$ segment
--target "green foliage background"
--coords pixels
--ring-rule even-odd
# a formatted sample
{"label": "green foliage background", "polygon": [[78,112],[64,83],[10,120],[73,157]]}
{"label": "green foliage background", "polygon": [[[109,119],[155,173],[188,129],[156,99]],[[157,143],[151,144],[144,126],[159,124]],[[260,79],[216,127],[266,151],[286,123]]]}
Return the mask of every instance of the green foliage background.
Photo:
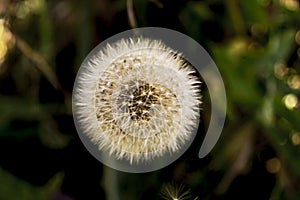
{"label": "green foliage background", "polygon": [[[180,1],[164,0],[90,0],[86,1],[62,0],[1,0],[0,5],[0,157],[0,199],[161,199],[166,184],[175,190],[181,185],[185,185],[181,193],[188,191],[187,199],[300,199],[300,73],[300,3],[296,0],[257,0],[249,1],[227,0]],[[126,174],[103,166],[85,150],[78,137],[72,120],[71,99],[73,83],[80,64],[91,49],[105,39],[134,25],[138,27],[147,26],[155,26],[169,28],[185,33],[199,42],[210,54],[219,68],[226,87],[228,102],[227,119],[221,138],[209,156],[200,160],[197,156],[202,137],[196,138],[196,142],[182,158],[166,168],[155,172],[143,174]],[[205,123],[203,123],[198,134],[205,133]],[[204,104],[203,121],[208,120]],[[130,21],[127,16],[129,12],[136,17]],[[203,94],[207,99],[209,95],[205,89]]]}

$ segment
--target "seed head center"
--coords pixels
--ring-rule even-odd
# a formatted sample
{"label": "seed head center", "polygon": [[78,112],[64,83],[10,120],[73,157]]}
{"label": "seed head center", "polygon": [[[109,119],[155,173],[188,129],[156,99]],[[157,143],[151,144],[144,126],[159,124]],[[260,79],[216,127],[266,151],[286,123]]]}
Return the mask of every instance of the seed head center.
{"label": "seed head center", "polygon": [[128,102],[128,106],[130,114],[131,119],[135,121],[149,121],[151,117],[150,114],[150,109],[157,103],[158,99],[158,95],[155,91],[155,87],[152,86],[148,84],[143,84],[130,94],[130,97]]}

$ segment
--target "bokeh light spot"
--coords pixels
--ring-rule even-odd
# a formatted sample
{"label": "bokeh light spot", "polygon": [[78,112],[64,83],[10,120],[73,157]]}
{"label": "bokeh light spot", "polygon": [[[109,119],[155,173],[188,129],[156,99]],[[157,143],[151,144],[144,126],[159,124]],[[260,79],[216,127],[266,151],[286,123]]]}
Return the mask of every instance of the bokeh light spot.
{"label": "bokeh light spot", "polygon": [[293,75],[289,77],[287,81],[288,84],[290,88],[297,90],[299,90],[300,88],[300,75]]}
{"label": "bokeh light spot", "polygon": [[291,110],[297,107],[298,101],[298,97],[296,95],[292,94],[288,94],[283,97],[283,101],[286,107]]}
{"label": "bokeh light spot", "polygon": [[5,42],[6,41],[0,40],[0,60],[1,60],[6,56],[7,50],[7,46]]}
{"label": "bokeh light spot", "polygon": [[291,138],[292,142],[295,146],[300,145],[300,133],[294,133]]}
{"label": "bokeh light spot", "polygon": [[296,0],[280,0],[280,4],[287,9],[292,11],[296,11],[299,10],[299,2]]}
{"label": "bokeh light spot", "polygon": [[5,57],[7,53],[12,40],[12,36],[10,32],[5,26],[6,21],[4,19],[0,19],[0,63],[1,65],[4,61]]}
{"label": "bokeh light spot", "polygon": [[287,76],[289,72],[289,68],[287,68],[285,64],[278,62],[280,63],[276,63],[274,68],[274,72],[275,76],[279,79],[283,79]]}
{"label": "bokeh light spot", "polygon": [[272,158],[268,160],[267,160],[266,164],[266,168],[269,173],[278,173],[280,171],[281,167],[281,163],[279,159],[277,158]]}

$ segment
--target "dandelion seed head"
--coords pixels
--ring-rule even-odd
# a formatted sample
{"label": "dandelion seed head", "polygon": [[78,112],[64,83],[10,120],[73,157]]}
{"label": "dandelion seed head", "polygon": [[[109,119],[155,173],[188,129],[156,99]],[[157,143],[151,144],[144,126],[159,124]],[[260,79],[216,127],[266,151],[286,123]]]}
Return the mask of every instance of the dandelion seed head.
{"label": "dandelion seed head", "polygon": [[107,46],[101,51],[97,52],[84,63],[78,77],[73,97],[75,114],[79,125],[83,131],[100,150],[108,152],[112,156],[118,159],[125,159],[132,163],[137,163],[143,161],[149,161],[168,153],[178,152],[184,144],[191,139],[191,130],[198,126],[200,99],[199,79],[194,74],[195,70],[185,62],[182,56],[159,41],[142,38],[137,38],[126,40],[122,40]]}

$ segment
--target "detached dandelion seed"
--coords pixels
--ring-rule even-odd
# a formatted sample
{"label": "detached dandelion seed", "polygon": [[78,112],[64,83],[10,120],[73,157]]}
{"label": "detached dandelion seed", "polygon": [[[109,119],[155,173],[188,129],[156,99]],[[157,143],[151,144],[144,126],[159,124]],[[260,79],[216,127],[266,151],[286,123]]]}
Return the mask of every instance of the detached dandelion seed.
{"label": "detached dandelion seed", "polygon": [[109,45],[89,57],[83,64],[77,78],[73,96],[73,110],[77,120],[77,124],[85,135],[89,137],[92,142],[97,145],[100,151],[109,152],[109,155],[119,160],[128,160],[130,164],[151,161],[168,153],[171,154],[180,150],[183,145],[192,138],[191,133],[198,124],[200,104],[200,83],[199,78],[195,76],[195,70],[183,59],[181,55],[157,40],[140,38],[123,39]]}
{"label": "detached dandelion seed", "polygon": [[177,185],[170,183],[163,185],[163,187],[161,193],[162,198],[168,200],[185,200],[192,199],[192,195],[190,194],[189,190],[185,190],[184,186],[182,185]]}

